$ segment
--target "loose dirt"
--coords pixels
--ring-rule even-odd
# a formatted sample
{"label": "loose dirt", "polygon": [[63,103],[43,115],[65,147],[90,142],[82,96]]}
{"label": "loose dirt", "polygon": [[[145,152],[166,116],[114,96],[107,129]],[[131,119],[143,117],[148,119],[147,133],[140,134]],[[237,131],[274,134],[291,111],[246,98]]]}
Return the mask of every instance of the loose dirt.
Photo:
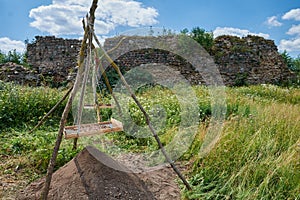
{"label": "loose dirt", "polygon": [[[119,199],[130,200],[139,200],[137,199],[145,200],[150,199],[173,200],[180,199],[180,190],[176,181],[176,175],[170,167],[165,167],[150,171],[135,173],[130,173],[125,166],[93,147],[86,147],[73,159],[54,173],[52,179],[48,199],[62,199],[66,200],[70,199],[109,200]],[[22,200],[26,200],[39,199],[44,185],[45,178],[41,178],[26,187],[17,194],[17,199]]]}

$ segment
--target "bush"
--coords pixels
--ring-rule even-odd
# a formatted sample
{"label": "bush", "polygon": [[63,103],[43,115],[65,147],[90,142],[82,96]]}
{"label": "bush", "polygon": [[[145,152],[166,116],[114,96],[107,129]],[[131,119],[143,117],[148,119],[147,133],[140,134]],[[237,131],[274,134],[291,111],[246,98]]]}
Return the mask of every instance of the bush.
{"label": "bush", "polygon": [[210,53],[214,44],[213,32],[208,32],[204,29],[202,28],[196,27],[192,29],[190,33],[188,30],[189,29],[184,29],[180,32],[183,34],[188,35],[197,42],[207,51]]}
{"label": "bush", "polygon": [[[58,90],[54,89],[46,88],[35,88],[18,86],[11,83],[6,83],[0,82],[0,130],[11,128],[22,128],[35,125],[62,97],[63,93]],[[48,122],[48,125],[57,123],[64,108],[65,102],[59,106],[59,107]]]}

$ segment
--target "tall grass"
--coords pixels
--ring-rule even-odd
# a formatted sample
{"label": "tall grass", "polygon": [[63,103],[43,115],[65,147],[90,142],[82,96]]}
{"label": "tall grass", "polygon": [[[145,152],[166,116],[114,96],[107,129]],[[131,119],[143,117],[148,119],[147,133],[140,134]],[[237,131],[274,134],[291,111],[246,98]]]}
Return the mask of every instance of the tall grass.
{"label": "tall grass", "polygon": [[[194,188],[191,192],[185,191],[183,195],[185,199],[293,199],[300,199],[300,111],[299,90],[279,88],[274,86],[254,86],[250,87],[228,89],[228,105],[238,105],[238,111],[229,117],[224,126],[222,136],[215,148],[205,157],[199,157],[199,148],[194,148],[189,153],[194,161],[190,174],[190,182]],[[200,146],[203,139],[203,131],[198,136],[195,141]],[[245,105],[249,106],[248,115],[243,114]]]}
{"label": "tall grass", "polygon": [[[200,151],[205,136],[212,111],[208,88],[201,86],[193,87],[197,97],[197,106],[199,125],[196,137],[187,152],[179,159],[183,162],[193,163],[185,174],[193,188],[192,192],[182,188],[182,199],[291,199],[300,199],[300,89],[290,88],[288,89],[270,85],[265,85],[226,89],[227,112],[220,139],[207,155],[203,156]],[[58,122],[64,103],[51,118],[52,122],[48,122],[42,130],[30,134],[26,133],[28,126],[34,125],[63,95],[63,91],[46,88],[31,88],[0,83],[0,176],[8,175],[19,176],[24,179],[30,177],[30,181],[42,175],[46,171],[47,165],[55,141]],[[149,113],[154,122],[160,127],[161,120],[154,121],[158,110],[165,116],[164,126],[159,133],[163,144],[167,144],[174,136],[182,119],[180,114],[182,111],[177,100],[168,89],[156,87],[138,93],[138,98]],[[120,148],[133,152],[152,151],[158,148],[153,138],[137,138],[133,135],[123,133],[107,136]],[[64,140],[59,152],[57,168],[67,162],[79,151],[84,147],[80,146],[77,151],[73,151],[71,141]],[[130,100],[125,108],[129,114],[129,119],[140,125],[145,125],[143,115]],[[110,115],[112,111],[107,111],[106,115]]]}
{"label": "tall grass", "polygon": [[[26,180],[33,180],[46,172],[48,163],[54,144],[56,136],[56,132],[61,114],[64,108],[65,103],[61,104],[48,120],[43,127],[39,128],[42,130],[28,134],[28,131],[61,99],[65,92],[56,89],[44,88],[36,88],[20,86],[10,83],[5,83],[0,81],[0,176],[6,176],[11,175],[16,178],[19,177]],[[60,150],[60,154],[57,161],[57,167],[61,166],[71,159],[78,151],[72,151],[70,141],[64,141]]]}

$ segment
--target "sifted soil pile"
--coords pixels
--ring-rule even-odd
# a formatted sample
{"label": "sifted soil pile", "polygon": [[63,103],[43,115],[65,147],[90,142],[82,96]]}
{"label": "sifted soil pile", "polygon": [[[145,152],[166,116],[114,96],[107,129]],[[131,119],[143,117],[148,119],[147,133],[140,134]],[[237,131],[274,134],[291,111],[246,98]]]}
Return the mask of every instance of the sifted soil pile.
{"label": "sifted soil pile", "polygon": [[[48,199],[70,199],[115,200],[113,199],[135,200],[142,199],[140,200],[154,199],[173,200],[180,199],[180,191],[177,184],[175,182],[176,176],[170,167],[166,167],[155,171],[143,172],[136,174],[128,172],[125,166],[114,160],[93,147],[87,147],[78,154],[75,158],[59,169],[53,174],[49,194]],[[32,183],[17,194],[17,199],[22,200],[26,200],[39,199],[44,185],[45,177]]]}

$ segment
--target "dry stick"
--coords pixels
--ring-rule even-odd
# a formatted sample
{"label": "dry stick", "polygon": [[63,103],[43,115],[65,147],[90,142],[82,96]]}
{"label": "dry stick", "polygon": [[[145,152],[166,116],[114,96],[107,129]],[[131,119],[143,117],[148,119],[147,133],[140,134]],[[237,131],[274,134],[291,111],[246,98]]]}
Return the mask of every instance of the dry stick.
{"label": "dry stick", "polygon": [[105,52],[108,53],[112,52],[118,48],[119,48],[119,47],[122,43],[127,37],[125,36],[121,38],[121,39],[116,46],[111,49]]}
{"label": "dry stick", "polygon": [[[82,86],[80,94],[79,103],[78,113],[77,118],[78,121],[77,122],[79,126],[79,130],[80,129],[82,113],[83,108],[84,100],[85,93],[87,80],[88,78],[91,65],[90,61],[91,55],[91,36],[89,33],[88,39],[89,43],[87,55],[87,59],[85,61],[84,74]],[[89,29],[86,30],[89,32]]]}
{"label": "dry stick", "polygon": [[[113,92],[112,88],[110,84],[105,71],[100,61],[103,57],[103,55],[102,55],[99,60],[98,56],[96,58],[96,62],[100,63],[98,64],[100,68],[101,74],[103,75],[105,82],[106,85],[115,102],[118,109],[120,115],[122,116],[122,112],[121,107],[116,97]],[[127,37],[123,36],[116,46],[106,52],[107,53],[113,52],[115,49],[119,48],[119,47],[122,43]],[[100,43],[97,37],[94,37],[94,40],[95,38],[97,44],[101,44]],[[97,50],[96,53],[98,55]],[[93,34],[94,36],[94,31]]]}
{"label": "dry stick", "polygon": [[72,86],[63,97],[58,103],[57,101],[57,104],[45,115],[44,116],[39,122],[33,129],[29,131],[29,135],[30,134],[35,130],[41,126],[46,120],[58,107],[68,96],[72,90],[73,88],[73,86]]}
{"label": "dry stick", "polygon": [[[146,122],[149,128],[158,144],[161,151],[164,156],[169,164],[170,164],[172,168],[178,176],[183,182],[187,188],[188,190],[192,190],[191,186],[189,184],[173,162],[168,155],[159,138],[151,123],[149,115],[147,113],[135,95],[132,91],[130,87],[124,77],[120,70],[120,69],[115,63],[103,49],[102,50],[105,56],[111,64],[112,66],[117,72],[122,81],[126,88],[129,92],[131,96],[139,108],[142,112],[146,120]],[[97,38],[93,30],[92,32],[96,41],[100,48],[102,48],[101,44],[100,43],[96,38]]]}
{"label": "dry stick", "polygon": [[[84,61],[85,55],[85,51],[87,48],[87,40],[89,39],[90,27],[91,25],[92,27],[94,26],[95,16],[94,14],[97,7],[98,0],[93,0],[92,6],[91,6],[90,10],[90,14],[89,18],[88,15],[86,16],[87,24],[86,26],[84,19],[82,21],[84,32],[84,40],[82,41],[81,50],[79,56],[79,65],[77,66],[81,66]],[[77,148],[78,137],[73,139],[73,150],[76,150]],[[79,109],[80,111],[80,108]]]}
{"label": "dry stick", "polygon": [[[104,78],[106,86],[108,87],[109,91],[114,99],[114,101],[115,101],[119,112],[122,117],[122,111],[119,103],[116,97],[113,93],[112,88],[109,82],[109,79],[108,79],[105,71],[100,61],[103,57],[103,55],[102,55],[99,60],[98,55],[96,58],[96,62],[98,61],[100,69],[101,72]],[[118,48],[127,37],[124,36],[124,38],[123,36],[116,46],[106,52],[107,53],[109,53],[113,51]],[[96,38],[94,32],[92,29],[92,33],[97,44],[99,45],[100,43],[97,37]],[[102,48],[101,50],[103,51]],[[96,53],[97,55],[97,50]]]}
{"label": "dry stick", "polygon": [[[160,148],[162,153],[175,172],[183,182],[186,186],[188,190],[192,190],[191,186],[189,184],[173,162],[168,155],[159,138],[151,123],[150,118],[146,111],[145,111],[143,107],[135,95],[132,91],[130,87],[127,83],[120,70],[118,66],[113,67],[117,70],[117,72],[121,78],[122,82],[123,82],[127,89],[130,93],[135,102],[138,106],[139,108],[142,112],[146,120],[146,122],[149,128],[158,144]],[[115,68],[116,67],[118,68]]]}
{"label": "dry stick", "polygon": [[[81,48],[79,55],[79,61],[78,66],[80,66],[80,68],[78,70],[78,77],[82,77],[82,75],[84,71],[83,67],[82,66],[82,65],[84,61],[85,53],[87,46],[86,48],[86,43],[88,39],[88,27],[86,27],[85,21],[83,17],[82,23],[84,32],[84,40],[82,41]],[[76,150],[77,148],[77,146],[78,138],[74,138],[73,143],[73,145],[72,150]],[[86,18],[88,22],[88,14],[86,17]],[[80,111],[80,108],[79,109]]]}
{"label": "dry stick", "polygon": [[72,103],[72,95],[70,95],[67,103],[61,118],[59,131],[57,137],[54,149],[48,166],[46,178],[44,187],[43,192],[41,197],[43,200],[47,200],[47,198],[49,191],[50,185],[55,164],[59,149],[62,139],[63,135],[64,127],[65,126],[69,111],[70,111]]}
{"label": "dry stick", "polygon": [[[79,77],[78,75],[75,81],[74,86],[65,108],[60,122],[60,126],[55,145],[48,167],[47,172],[44,189],[43,190],[41,198],[44,200],[47,200],[48,195],[52,177],[56,160],[58,153],[59,148],[63,137],[63,133],[67,118],[72,105],[72,101],[77,88],[79,84]],[[90,16],[93,16],[90,18],[91,22],[89,23],[94,24],[94,14],[97,7],[98,0],[93,0],[92,7],[91,5],[90,12]],[[89,33],[85,32],[80,51],[80,55],[84,55],[84,50],[86,47],[86,42],[88,34]],[[79,61],[79,65],[78,73],[80,73],[80,68],[82,65],[84,58],[84,57],[80,56]]]}
{"label": "dry stick", "polygon": [[[81,45],[81,49],[79,53],[79,59],[78,66],[81,66],[84,61],[84,59],[85,53],[84,55],[86,48],[86,42],[88,38],[88,31],[86,31],[86,27],[87,29],[85,22],[85,21],[83,17],[82,22],[84,33],[84,38]],[[78,138],[74,138],[73,143],[73,145],[72,150],[76,150],[77,148],[77,146]],[[83,71],[82,67],[78,69],[77,77],[78,75],[78,77],[82,76]]]}

